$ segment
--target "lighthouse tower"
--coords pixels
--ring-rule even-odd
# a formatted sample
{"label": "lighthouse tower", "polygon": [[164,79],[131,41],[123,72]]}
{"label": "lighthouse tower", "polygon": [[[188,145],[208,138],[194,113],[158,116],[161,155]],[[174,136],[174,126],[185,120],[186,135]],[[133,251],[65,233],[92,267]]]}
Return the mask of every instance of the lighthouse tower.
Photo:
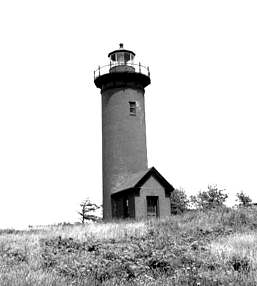
{"label": "lighthouse tower", "polygon": [[[112,218],[140,218],[152,216],[165,216],[170,214],[169,197],[173,188],[160,174],[155,168],[148,168],[147,159],[145,116],[145,105],[144,100],[145,89],[150,83],[150,75],[149,68],[139,64],[134,63],[135,52],[123,48],[123,44],[120,44],[120,48],[108,54],[109,60],[108,65],[99,68],[94,73],[94,82],[97,87],[101,89],[102,105],[102,153],[103,175],[103,213],[104,219],[108,220]],[[139,190],[148,188],[148,192],[144,194]],[[163,197],[157,191],[163,189]],[[145,207],[145,211],[141,209]]]}

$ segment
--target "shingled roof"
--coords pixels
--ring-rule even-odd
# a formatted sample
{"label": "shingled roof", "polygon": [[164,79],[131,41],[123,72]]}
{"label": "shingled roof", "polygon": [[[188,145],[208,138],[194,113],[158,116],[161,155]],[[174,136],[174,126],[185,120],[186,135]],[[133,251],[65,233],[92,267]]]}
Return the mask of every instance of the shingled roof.
{"label": "shingled roof", "polygon": [[111,194],[116,194],[127,190],[131,190],[135,188],[139,188],[152,176],[163,186],[164,186],[166,190],[170,191],[170,192],[174,190],[174,188],[157,170],[153,167],[152,167],[142,171],[130,175],[117,185],[115,190]]}

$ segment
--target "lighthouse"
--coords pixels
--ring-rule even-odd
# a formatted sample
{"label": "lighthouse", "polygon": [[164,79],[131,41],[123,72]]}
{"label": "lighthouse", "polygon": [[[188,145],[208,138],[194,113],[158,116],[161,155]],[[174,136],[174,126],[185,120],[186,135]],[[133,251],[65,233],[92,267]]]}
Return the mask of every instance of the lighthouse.
{"label": "lighthouse", "polygon": [[152,217],[162,217],[170,215],[170,195],[174,188],[154,167],[148,169],[146,138],[145,111],[145,88],[151,83],[149,67],[143,65],[134,61],[135,55],[133,51],[125,49],[121,43],[119,49],[113,51],[108,54],[109,59],[108,64],[98,68],[94,73],[94,84],[101,90],[102,110],[102,157],[103,191],[103,216],[105,220],[109,220],[113,218],[133,218],[138,219]]}

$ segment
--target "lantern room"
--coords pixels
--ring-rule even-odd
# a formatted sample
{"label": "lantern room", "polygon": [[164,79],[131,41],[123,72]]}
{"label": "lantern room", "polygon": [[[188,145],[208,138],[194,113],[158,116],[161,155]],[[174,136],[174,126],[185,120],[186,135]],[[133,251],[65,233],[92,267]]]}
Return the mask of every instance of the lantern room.
{"label": "lantern room", "polygon": [[133,64],[134,59],[135,55],[135,53],[129,50],[127,50],[123,48],[123,44],[121,43],[119,49],[112,52],[108,54],[108,56],[110,59],[112,65],[122,65]]}
{"label": "lantern room", "polygon": [[119,46],[119,48],[113,51],[108,54],[109,64],[103,66],[99,66],[97,70],[94,71],[94,81],[97,87],[103,89],[119,85],[122,79],[123,85],[125,79],[127,83],[128,82],[133,82],[133,84],[136,82],[141,85],[143,88],[150,84],[150,74],[149,67],[144,66],[139,62],[138,64],[134,63],[135,53],[130,50],[124,49],[122,42]]}

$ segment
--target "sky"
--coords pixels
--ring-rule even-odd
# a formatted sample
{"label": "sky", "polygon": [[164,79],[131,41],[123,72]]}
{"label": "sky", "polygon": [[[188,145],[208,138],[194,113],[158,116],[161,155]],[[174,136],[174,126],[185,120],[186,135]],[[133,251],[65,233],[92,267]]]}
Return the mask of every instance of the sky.
{"label": "sky", "polygon": [[86,197],[100,204],[102,199],[101,132],[101,91],[94,86],[93,72],[97,67],[108,63],[108,53],[118,48],[120,43],[136,53],[135,61],[150,67],[152,85],[147,87],[145,95],[148,163],[153,166],[176,188],[183,188],[188,195],[194,194],[212,184],[227,190],[230,203],[234,203],[236,193],[243,191],[257,202],[257,136],[256,132],[257,114],[256,110],[257,84],[257,2],[230,0],[134,1],[71,1],[63,0],[27,1],[3,0],[0,4],[0,228],[19,228],[36,225],[79,221],[79,205]]}

